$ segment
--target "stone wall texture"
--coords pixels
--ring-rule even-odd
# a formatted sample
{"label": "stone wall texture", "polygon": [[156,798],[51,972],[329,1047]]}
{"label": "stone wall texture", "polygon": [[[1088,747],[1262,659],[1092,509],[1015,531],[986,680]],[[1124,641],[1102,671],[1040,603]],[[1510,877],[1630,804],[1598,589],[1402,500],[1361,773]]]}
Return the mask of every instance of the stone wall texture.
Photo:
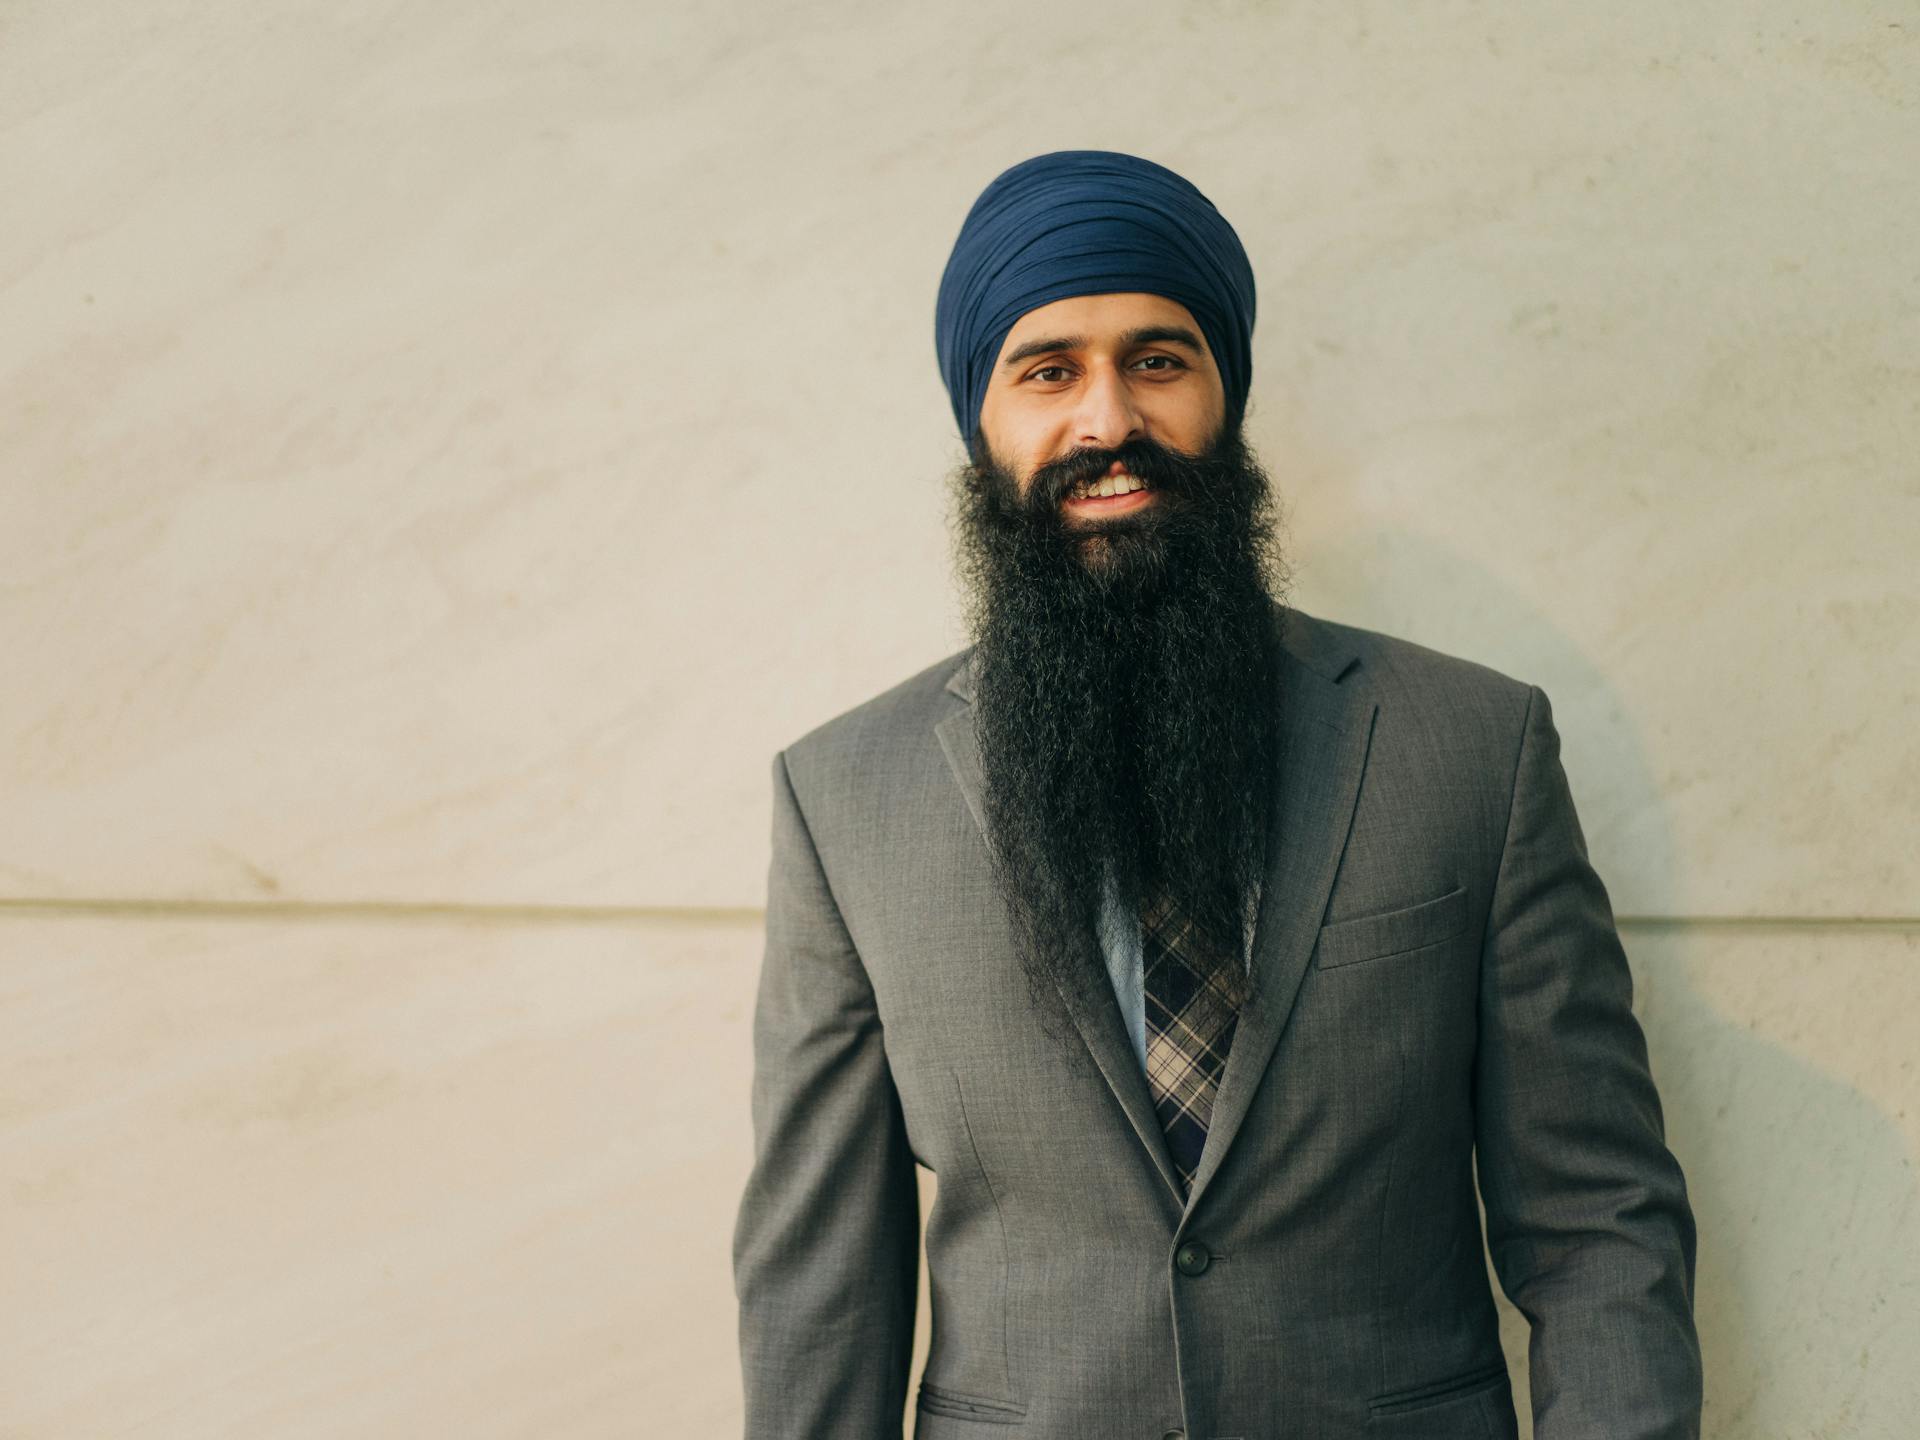
{"label": "stone wall texture", "polygon": [[[933,291],[965,208],[1006,164],[1052,148],[1130,149],[1182,170],[1235,222],[1261,286],[1249,433],[1283,497],[1295,604],[1494,665],[1549,692],[1590,847],[1620,919],[1668,1121],[1700,1215],[1699,1305],[1712,1439],[1911,1435],[1920,1307],[1920,356],[1920,12],[1910,3],[1232,3],[901,4],[87,3],[15,0],[0,17],[0,1258],[0,1434],[9,1440],[726,1435],[741,1417],[728,1234],[752,1147],[746,1099],[775,749],[964,643],[949,559],[945,479],[961,455],[933,358]],[[1505,1310],[1512,1360],[1524,1376],[1525,1320]]]}

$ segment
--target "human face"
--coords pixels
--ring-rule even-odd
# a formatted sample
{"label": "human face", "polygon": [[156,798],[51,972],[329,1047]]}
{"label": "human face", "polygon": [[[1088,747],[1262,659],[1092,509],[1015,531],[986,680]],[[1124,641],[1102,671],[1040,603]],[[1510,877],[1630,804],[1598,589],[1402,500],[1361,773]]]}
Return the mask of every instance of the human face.
{"label": "human face", "polygon": [[[981,406],[979,429],[991,452],[1013,473],[1024,495],[1036,470],[1075,452],[1112,450],[1131,440],[1148,439],[1190,455],[1203,450],[1222,424],[1226,409],[1223,382],[1199,326],[1186,306],[1156,293],[1123,292],[1070,297],[1029,310],[1010,328],[996,360]],[[1148,489],[1109,497],[1063,498],[1062,510],[1070,523],[1094,522],[1155,504],[1155,491]],[[1115,459],[1105,472],[1115,478],[1125,475],[1124,463]]]}

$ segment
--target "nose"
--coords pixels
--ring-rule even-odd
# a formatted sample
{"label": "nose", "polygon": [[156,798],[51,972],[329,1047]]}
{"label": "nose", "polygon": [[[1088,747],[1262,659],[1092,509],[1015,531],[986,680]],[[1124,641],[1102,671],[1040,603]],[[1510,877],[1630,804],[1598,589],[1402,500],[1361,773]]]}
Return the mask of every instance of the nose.
{"label": "nose", "polygon": [[1089,448],[1114,449],[1127,441],[1144,436],[1143,420],[1133,401],[1132,391],[1117,368],[1102,364],[1094,367],[1083,389],[1075,418],[1075,427],[1079,444]]}

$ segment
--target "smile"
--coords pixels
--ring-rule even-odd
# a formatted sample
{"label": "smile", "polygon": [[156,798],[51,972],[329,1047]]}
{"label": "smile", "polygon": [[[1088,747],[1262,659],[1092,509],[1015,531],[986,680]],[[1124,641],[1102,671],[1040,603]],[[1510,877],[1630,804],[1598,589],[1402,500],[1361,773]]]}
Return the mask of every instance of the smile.
{"label": "smile", "polygon": [[1154,492],[1150,485],[1121,469],[1092,481],[1084,482],[1069,491],[1064,501],[1064,507],[1070,514],[1103,515],[1128,512],[1151,503]]}

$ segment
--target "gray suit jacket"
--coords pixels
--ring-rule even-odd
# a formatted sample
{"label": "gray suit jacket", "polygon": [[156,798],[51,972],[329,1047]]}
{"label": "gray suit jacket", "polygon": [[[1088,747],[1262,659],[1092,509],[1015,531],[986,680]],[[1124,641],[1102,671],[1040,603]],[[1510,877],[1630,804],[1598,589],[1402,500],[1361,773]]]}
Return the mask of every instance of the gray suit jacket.
{"label": "gray suit jacket", "polygon": [[1530,1374],[1538,1440],[1642,1440],[1697,1436],[1702,1374],[1691,1310],[1696,1235],[1681,1171],[1670,1150],[1606,890],[1587,858],[1545,693],[1491,669],[1396,638],[1275,608],[1286,637],[1279,698],[1285,752],[1253,945],[1264,986],[1239,1020],[1195,1186],[1184,1204],[1110,984],[1099,975],[1063,994],[1079,1034],[1072,1054],[1040,1031],[988,865],[966,650],[811,731],[776,756],[767,933],[753,1026],[753,1163],[734,1227],[733,1258],[749,1440],[899,1436],[908,1394],[918,1267],[917,1162],[939,1177],[926,1235],[933,1326],[916,1422],[921,1440],[1399,1437],[1514,1437],[1517,1423],[1483,1253],[1476,1179],[1499,1283],[1531,1323]]}

